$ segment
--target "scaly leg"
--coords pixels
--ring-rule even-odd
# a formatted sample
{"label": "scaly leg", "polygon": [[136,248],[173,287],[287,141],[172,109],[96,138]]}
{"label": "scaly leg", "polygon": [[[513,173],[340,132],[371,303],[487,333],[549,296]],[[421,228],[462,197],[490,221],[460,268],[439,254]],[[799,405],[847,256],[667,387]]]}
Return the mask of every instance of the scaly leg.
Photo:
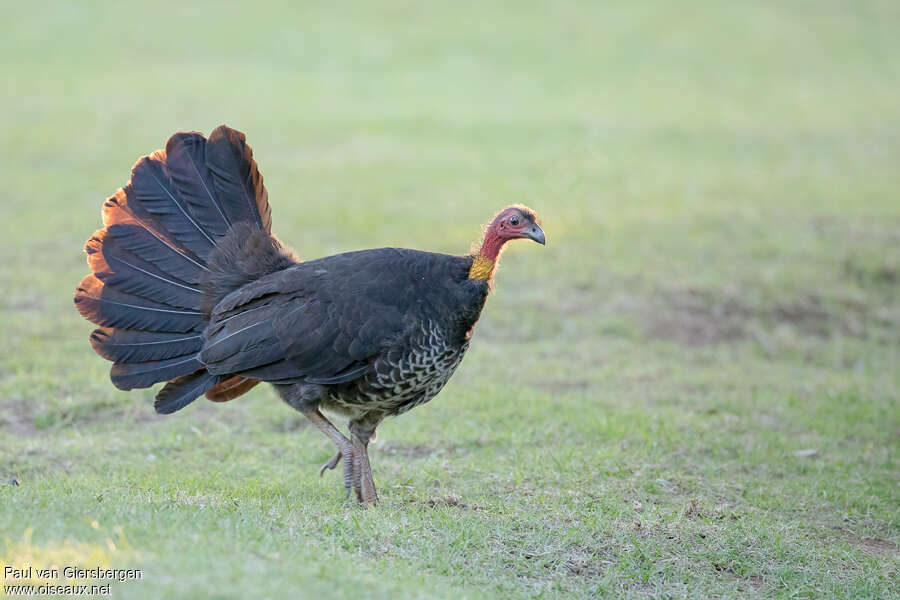
{"label": "scaly leg", "polygon": [[[323,475],[325,470],[333,470],[341,460],[342,454],[339,449],[320,469],[320,476]],[[373,432],[369,441],[372,442],[376,441],[377,430],[373,430]]]}
{"label": "scaly leg", "polygon": [[354,463],[353,473],[356,478],[354,482],[358,500],[365,508],[377,504],[378,498],[373,478],[367,450],[368,442],[372,438],[375,428],[366,426],[356,422],[350,422],[351,443],[354,451],[352,455]]}
{"label": "scaly leg", "polygon": [[287,384],[274,386],[286,403],[303,414],[337,446],[337,453],[322,466],[320,474],[329,469],[334,469],[340,461],[344,460],[343,471],[345,488],[349,497],[351,488],[355,491],[358,502],[366,507],[376,504],[377,498],[367,453],[367,445],[383,415],[375,412],[368,413],[350,423],[350,439],[346,438],[317,408],[328,391],[323,386],[315,384]]}
{"label": "scaly leg", "polygon": [[327,469],[334,469],[342,457],[344,458],[344,482],[347,496],[349,496],[351,488],[356,488],[358,498],[358,476],[354,471],[355,460],[353,458],[355,451],[353,444],[317,409],[302,412],[315,426],[334,442],[338,449],[337,453],[320,468],[320,476]]}
{"label": "scaly leg", "polygon": [[352,443],[354,447],[353,458],[356,464],[353,472],[359,476],[355,485],[359,502],[366,507],[377,504],[378,498],[373,478],[367,451],[367,445],[359,439],[354,436]]}

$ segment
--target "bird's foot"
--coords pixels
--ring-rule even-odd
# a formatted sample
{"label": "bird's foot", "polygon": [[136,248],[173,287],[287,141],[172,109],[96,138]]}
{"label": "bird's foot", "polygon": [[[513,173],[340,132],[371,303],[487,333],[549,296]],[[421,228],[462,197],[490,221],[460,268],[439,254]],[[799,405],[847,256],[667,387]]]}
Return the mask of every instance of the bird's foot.
{"label": "bird's foot", "polygon": [[362,506],[367,508],[373,506],[378,503],[378,498],[373,478],[366,445],[354,436],[353,445],[354,452],[353,455],[354,466],[353,470],[354,478],[354,486],[358,501]]}
{"label": "bird's foot", "polygon": [[336,455],[325,466],[332,462],[336,465],[343,458],[344,465],[343,468],[343,475],[345,490],[345,498],[350,498],[351,489],[355,489],[356,485],[357,476],[354,470],[354,466],[355,462],[354,458],[355,450],[349,441],[341,445]]}
{"label": "bird's foot", "polygon": [[[317,410],[309,410],[304,413],[311,422],[317,427],[337,446],[338,450],[335,455],[320,468],[320,477],[326,470],[335,469],[340,461],[344,461],[343,469],[344,483],[348,498],[352,488],[355,492],[357,501],[366,508],[378,502],[367,454],[367,443],[351,432],[352,441],[346,437],[339,431]],[[366,435],[364,439],[368,440],[370,436]]]}
{"label": "bird's foot", "polygon": [[355,494],[357,502],[365,507],[375,506],[378,499],[367,454],[366,448],[350,443],[345,443],[320,469],[320,476],[327,470],[334,470],[343,458],[344,464],[343,472],[346,497],[349,498],[352,490]]}
{"label": "bird's foot", "polygon": [[319,473],[320,477],[323,475],[326,470],[331,470],[335,469],[337,465],[340,461],[342,457],[342,452],[339,450],[325,463],[324,463],[320,469]]}

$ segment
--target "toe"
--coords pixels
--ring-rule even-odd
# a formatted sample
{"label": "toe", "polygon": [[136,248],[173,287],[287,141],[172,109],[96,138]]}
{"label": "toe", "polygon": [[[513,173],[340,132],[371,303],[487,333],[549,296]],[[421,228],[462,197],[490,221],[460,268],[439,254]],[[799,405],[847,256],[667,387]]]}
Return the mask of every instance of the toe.
{"label": "toe", "polygon": [[335,469],[337,465],[340,461],[342,457],[341,451],[337,451],[331,459],[321,466],[319,474],[321,478],[326,470],[331,470]]}

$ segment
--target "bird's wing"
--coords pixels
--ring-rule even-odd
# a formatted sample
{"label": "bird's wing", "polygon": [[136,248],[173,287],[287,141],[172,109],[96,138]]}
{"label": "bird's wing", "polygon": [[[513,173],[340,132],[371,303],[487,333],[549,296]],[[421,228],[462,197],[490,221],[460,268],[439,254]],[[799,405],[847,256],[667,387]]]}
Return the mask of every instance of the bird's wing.
{"label": "bird's wing", "polygon": [[360,377],[372,357],[407,334],[420,318],[420,299],[427,277],[421,276],[420,257],[392,249],[380,249],[339,255],[302,263],[272,274],[245,286],[222,299],[213,310],[200,358],[210,372],[218,374],[236,373],[271,382],[305,381],[323,383],[340,383]]}

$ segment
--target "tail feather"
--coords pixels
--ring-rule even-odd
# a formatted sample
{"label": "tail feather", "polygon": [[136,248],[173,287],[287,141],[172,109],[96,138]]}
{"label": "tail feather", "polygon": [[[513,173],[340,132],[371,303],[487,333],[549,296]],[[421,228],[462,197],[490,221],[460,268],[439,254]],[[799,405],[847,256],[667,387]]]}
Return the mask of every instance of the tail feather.
{"label": "tail feather", "polygon": [[255,379],[249,379],[239,376],[233,376],[226,380],[222,381],[211,388],[205,394],[208,399],[214,402],[226,402],[242,395],[261,382]]}
{"label": "tail feather", "polygon": [[199,310],[203,307],[203,292],[199,287],[193,286],[161,270],[153,264],[130,252],[114,239],[110,238],[106,230],[99,230],[86,242],[85,251],[88,256],[88,263],[94,273],[106,286],[174,306]]}
{"label": "tail feather", "polygon": [[166,384],[157,395],[154,405],[156,412],[163,414],[171,414],[183,408],[212,388],[220,381],[221,377],[207,373],[204,369],[191,374],[174,379]]}
{"label": "tail feather", "polygon": [[175,307],[123,292],[107,286],[92,273],[83,279],[76,290],[74,301],[77,309],[87,319],[95,324],[113,328],[136,329],[154,332],[186,332],[203,327],[204,314],[199,311]]}
{"label": "tail feather", "polygon": [[167,230],[172,233],[181,246],[190,250],[204,260],[215,245],[213,237],[201,228],[191,213],[187,204],[173,188],[165,163],[165,151],[159,150],[150,155],[142,158],[133,167],[131,185],[134,191],[134,197],[139,204],[160,221]]}
{"label": "tail feather", "polygon": [[215,189],[222,202],[232,223],[243,222],[251,223],[267,232],[271,232],[271,212],[262,176],[259,172],[250,146],[246,144],[245,134],[222,125],[217,128],[210,134],[206,147],[206,159]]}
{"label": "tail feather", "polygon": [[161,333],[126,329],[98,328],[91,335],[91,344],[96,353],[110,361],[124,363],[162,360],[189,355],[194,355],[199,352],[202,346],[202,334],[198,332],[178,333]]}
{"label": "tail feather", "polygon": [[124,390],[150,387],[156,383],[169,380],[198,371],[203,368],[203,364],[194,356],[180,356],[171,359],[133,363],[118,362],[113,365],[110,372],[111,381],[118,388]]}
{"label": "tail feather", "polygon": [[163,243],[149,231],[137,225],[125,224],[110,225],[105,229],[107,238],[114,241],[117,245],[146,261],[153,264],[162,272],[177,278],[186,283],[197,286],[203,283],[203,273],[208,273],[208,269],[201,263],[196,263],[187,255]]}
{"label": "tail feather", "polygon": [[[200,282],[204,272],[208,272],[208,268],[196,255],[180,246],[172,234],[168,231],[134,199],[134,193],[130,183],[119,190],[103,204],[103,222],[108,232],[118,239],[125,237],[131,238],[131,234],[141,235],[141,241],[135,243],[146,248],[156,245],[156,250],[148,253],[158,257],[158,261],[189,263],[184,267],[197,278],[192,280],[186,276],[181,276],[184,280],[194,283]],[[130,227],[124,231],[119,227]],[[166,269],[168,273],[177,273]],[[137,228],[143,233],[137,233]],[[148,260],[153,260],[148,256]]]}
{"label": "tail feather", "polygon": [[[286,263],[288,256],[260,261],[239,255],[252,247],[235,243],[253,232],[268,239],[271,229],[271,211],[262,178],[244,134],[220,125],[207,139],[197,132],[181,132],[171,136],[165,148],[135,162],[131,180],[103,203],[103,228],[87,241],[85,248],[92,273],[83,279],[76,290],[74,302],[81,315],[101,326],[91,336],[91,345],[99,355],[114,362],[110,375],[114,384],[121,389],[148,387],[158,382],[169,381],[156,398],[157,412],[173,413],[204,393],[218,401],[234,398],[255,386],[257,380],[208,373],[199,358],[210,303],[238,286],[263,274],[255,271]],[[241,264],[232,264],[215,257],[223,253]],[[231,268],[239,272],[232,277],[225,272]]]}
{"label": "tail feather", "polygon": [[206,163],[206,151],[207,141],[201,134],[194,132],[179,132],[172,136],[166,144],[166,166],[171,177],[171,181],[178,195],[184,199],[199,226],[215,239],[226,235],[233,224],[227,215],[228,209],[227,205],[217,197],[212,175]]}

